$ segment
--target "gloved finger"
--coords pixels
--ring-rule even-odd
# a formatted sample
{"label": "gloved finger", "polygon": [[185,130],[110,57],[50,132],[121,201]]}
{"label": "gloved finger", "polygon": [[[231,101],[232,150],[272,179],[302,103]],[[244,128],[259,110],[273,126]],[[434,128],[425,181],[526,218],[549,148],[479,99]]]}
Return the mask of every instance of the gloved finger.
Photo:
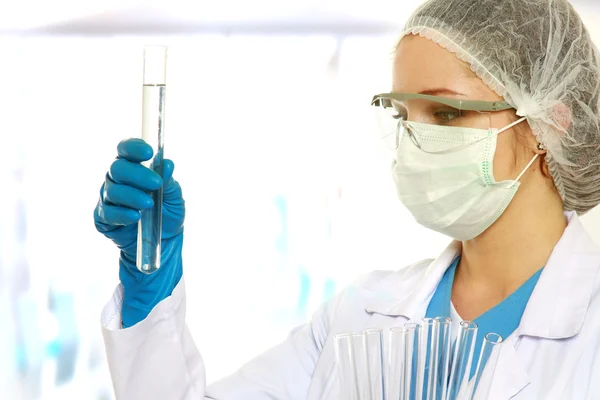
{"label": "gloved finger", "polygon": [[165,186],[167,186],[170,182],[171,181],[174,169],[174,165],[173,161],[168,159],[164,159],[163,162],[163,181]]}
{"label": "gloved finger", "polygon": [[111,164],[109,175],[110,179],[117,183],[135,187],[135,188],[146,191],[151,191],[159,189],[162,184],[162,180],[159,174],[140,164],[123,159],[117,159]]}
{"label": "gloved finger", "polygon": [[163,201],[167,204],[175,205],[183,203],[182,192],[181,188],[178,182],[172,177],[174,169],[174,164],[171,160],[165,159],[163,163],[163,178],[165,183],[164,187],[163,196]]}
{"label": "gloved finger", "polygon": [[124,226],[133,224],[138,222],[140,218],[140,212],[129,208],[106,204],[100,201],[96,211],[98,217],[96,221],[112,226]]}
{"label": "gloved finger", "polygon": [[120,142],[117,147],[118,157],[134,162],[140,162],[148,160],[153,157],[153,150],[151,146],[141,139],[137,138],[132,138]]}
{"label": "gloved finger", "polygon": [[104,202],[109,204],[127,207],[135,210],[139,210],[151,208],[154,203],[151,197],[145,192],[130,186],[115,183],[110,180],[106,181],[103,197]]}

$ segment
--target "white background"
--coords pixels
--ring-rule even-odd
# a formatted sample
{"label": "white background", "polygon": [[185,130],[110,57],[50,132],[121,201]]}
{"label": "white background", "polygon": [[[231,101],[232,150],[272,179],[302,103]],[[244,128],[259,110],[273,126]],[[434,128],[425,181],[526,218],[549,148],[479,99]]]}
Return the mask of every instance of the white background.
{"label": "white background", "polygon": [[[191,5],[187,2],[73,1],[0,3],[2,97],[2,152],[0,172],[4,188],[0,202],[0,317],[6,322],[0,334],[0,391],[12,399],[112,399],[101,341],[98,315],[118,281],[117,249],[94,230],[92,214],[103,178],[115,155],[118,141],[140,135],[142,47],[145,43],[169,45],[166,156],[174,160],[187,204],[184,262],[188,294],[188,323],[203,354],[209,382],[224,376],[249,359],[282,339],[292,327],[306,320],[320,303],[357,277],[374,269],[395,269],[437,254],[449,240],[419,227],[397,201],[389,171],[390,155],[379,141],[369,104],[372,95],[389,89],[391,53],[398,30],[415,5],[405,1],[359,2],[273,1],[245,2],[234,0]],[[71,359],[75,369],[66,383],[56,384],[56,371]],[[600,239],[599,217],[596,210],[583,219],[595,238]],[[61,310],[49,310],[48,297],[53,294],[69,300]],[[594,33],[597,12],[589,8],[580,8]],[[284,225],[276,199],[285,199],[287,211]],[[276,247],[286,231],[287,250]],[[78,350],[73,358],[65,356],[69,344]]]}

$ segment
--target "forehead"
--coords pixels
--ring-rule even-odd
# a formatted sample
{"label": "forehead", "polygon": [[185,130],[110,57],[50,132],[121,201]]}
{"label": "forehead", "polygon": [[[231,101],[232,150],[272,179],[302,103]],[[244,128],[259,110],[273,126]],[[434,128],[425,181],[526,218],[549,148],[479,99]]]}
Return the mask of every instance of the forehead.
{"label": "forehead", "polygon": [[482,83],[470,70],[469,66],[454,55],[437,44],[420,36],[407,35],[401,39],[394,54],[393,79],[393,91],[416,93],[433,89],[445,88],[455,92],[464,93],[478,81]]}

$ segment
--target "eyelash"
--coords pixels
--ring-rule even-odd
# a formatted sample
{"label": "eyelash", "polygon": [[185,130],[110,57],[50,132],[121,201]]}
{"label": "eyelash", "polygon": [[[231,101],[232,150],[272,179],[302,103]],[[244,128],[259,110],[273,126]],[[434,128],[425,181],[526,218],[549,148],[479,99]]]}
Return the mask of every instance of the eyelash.
{"label": "eyelash", "polygon": [[[455,119],[460,118],[461,114],[458,110],[453,110],[451,111],[443,111],[435,112],[433,113],[435,117],[447,122],[451,121]],[[444,118],[444,116],[448,116],[446,115],[450,114],[454,116],[451,118]]]}

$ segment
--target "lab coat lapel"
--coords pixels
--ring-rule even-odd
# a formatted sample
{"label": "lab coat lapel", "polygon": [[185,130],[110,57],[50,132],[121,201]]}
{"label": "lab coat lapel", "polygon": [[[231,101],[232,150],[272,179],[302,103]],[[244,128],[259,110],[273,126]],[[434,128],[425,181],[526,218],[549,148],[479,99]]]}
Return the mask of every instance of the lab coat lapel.
{"label": "lab coat lapel", "polygon": [[516,333],[520,335],[549,339],[564,339],[569,338],[577,334],[583,325],[586,317],[591,299],[594,293],[595,283],[600,272],[600,251],[591,238],[585,231],[575,213],[567,213],[569,224],[563,236],[555,248],[533,292]]}
{"label": "lab coat lapel", "polygon": [[366,308],[366,312],[392,317],[403,316],[413,321],[420,321],[425,315],[427,307],[439,283],[447,269],[455,258],[461,252],[461,242],[453,241],[442,253],[439,257],[432,261],[421,276],[417,282],[405,283],[392,282],[390,287],[383,288],[384,291],[402,296],[394,300],[392,296],[381,301],[375,301],[369,304]]}
{"label": "lab coat lapel", "polygon": [[[583,228],[575,213],[567,212],[568,226],[563,236],[555,248],[530,298],[518,328],[498,349],[500,353],[489,395],[490,400],[500,399],[505,400],[515,397],[532,381],[524,367],[525,363],[516,352],[516,348],[524,336],[547,340],[558,340],[573,337],[579,332],[584,322],[594,287],[600,268],[600,252]],[[535,347],[530,352],[535,353],[539,348],[540,341],[536,340],[527,345]],[[481,386],[485,387],[484,380],[491,371],[485,370]],[[476,400],[483,398],[481,393],[476,393]]]}
{"label": "lab coat lapel", "polygon": [[[336,367],[334,338],[337,333],[375,328],[384,330],[384,348],[387,348],[387,333],[391,327],[401,326],[410,320],[419,320],[424,317],[427,305],[445,271],[460,250],[460,243],[454,241],[440,256],[430,264],[419,283],[412,287],[403,287],[402,281],[399,288],[397,281],[392,281],[392,286],[385,288],[380,288],[385,292],[389,291],[390,296],[383,300],[375,300],[369,303],[365,309],[371,316],[364,326],[350,328],[337,326],[339,332],[330,332],[321,355],[321,362],[325,362],[320,373],[314,376],[307,400],[339,400],[340,393],[338,372]],[[398,294],[402,295],[401,299],[395,298]],[[409,297],[405,294],[409,292]]]}
{"label": "lab coat lapel", "polygon": [[[506,342],[500,345],[498,349],[499,353],[495,371],[492,376],[492,371],[486,367],[479,384],[479,390],[475,392],[474,400],[508,400],[513,398],[526,387],[530,383],[530,379],[514,347],[515,339],[512,335]],[[490,387],[487,398],[481,389]],[[488,387],[490,378],[493,383]]]}

